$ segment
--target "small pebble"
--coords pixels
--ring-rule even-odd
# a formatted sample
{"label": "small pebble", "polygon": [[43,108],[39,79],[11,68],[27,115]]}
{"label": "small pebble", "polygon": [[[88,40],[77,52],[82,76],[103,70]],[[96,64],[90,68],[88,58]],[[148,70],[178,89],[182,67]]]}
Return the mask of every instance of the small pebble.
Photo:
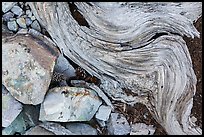
{"label": "small pebble", "polygon": [[31,28],[32,28],[40,32],[41,32],[41,28],[37,20],[36,20],[31,24]]}
{"label": "small pebble", "polygon": [[4,14],[3,17],[3,21],[9,21],[11,17],[12,19],[14,17],[14,13],[10,12],[8,12]]}
{"label": "small pebble", "polygon": [[9,11],[17,2],[2,2],[2,11],[5,13]]}
{"label": "small pebble", "polygon": [[22,28],[16,33],[21,34],[27,34],[28,33],[28,29],[24,29]]}
{"label": "small pebble", "polygon": [[26,10],[26,14],[28,17],[32,17],[32,12],[30,10]]}
{"label": "small pebble", "polygon": [[10,21],[8,22],[7,23],[8,29],[12,31],[17,31],[18,30],[18,26],[16,22],[17,21]]}
{"label": "small pebble", "polygon": [[26,17],[25,19],[27,27],[28,26],[32,24],[32,20],[30,18]]}
{"label": "small pebble", "polygon": [[16,18],[10,18],[9,21],[16,21]]}
{"label": "small pebble", "polygon": [[26,28],[26,23],[25,19],[21,17],[22,18],[19,18],[16,20],[18,24],[21,28]]}
{"label": "small pebble", "polygon": [[23,14],[23,10],[18,6],[12,6],[14,7],[10,10],[16,15],[21,16]]}
{"label": "small pebble", "polygon": [[36,19],[35,16],[31,16],[31,18],[30,16],[31,20],[35,21],[34,20]]}

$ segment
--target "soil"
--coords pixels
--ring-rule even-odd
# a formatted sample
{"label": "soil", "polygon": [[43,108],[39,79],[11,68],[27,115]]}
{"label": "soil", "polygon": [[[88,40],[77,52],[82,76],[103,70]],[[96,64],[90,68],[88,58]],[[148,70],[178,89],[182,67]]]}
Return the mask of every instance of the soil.
{"label": "soil", "polygon": [[196,125],[197,124],[202,130],[202,17],[200,17],[194,24],[196,28],[200,33],[200,38],[197,38],[193,39],[185,37],[184,40],[186,41],[187,45],[188,48],[190,53],[193,65],[193,67],[195,74],[197,78],[196,93],[193,99],[193,104],[192,113],[191,115],[196,117],[197,119]]}

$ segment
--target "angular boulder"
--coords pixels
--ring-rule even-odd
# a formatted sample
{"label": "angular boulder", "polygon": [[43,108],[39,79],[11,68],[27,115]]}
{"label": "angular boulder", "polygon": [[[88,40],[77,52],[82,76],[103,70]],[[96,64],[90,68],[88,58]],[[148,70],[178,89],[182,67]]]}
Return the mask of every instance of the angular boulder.
{"label": "angular boulder", "polygon": [[45,98],[43,103],[41,105],[39,120],[44,121],[69,122],[67,121],[89,121],[94,115],[102,103],[101,99],[98,97],[96,92],[92,90],[84,88],[70,87],[66,86],[64,87],[57,87],[49,90]]}
{"label": "angular boulder", "polygon": [[52,43],[46,45],[47,42],[40,39],[36,37],[26,34],[27,35],[20,34],[16,35],[12,35],[7,33],[2,33],[2,83],[9,91],[14,98],[21,102],[25,104],[29,104],[36,105],[42,103],[43,100],[50,83],[55,63],[56,60],[59,54],[58,50],[57,50]]}
{"label": "angular boulder", "polygon": [[130,133],[130,126],[127,120],[124,116],[124,115],[117,113],[111,113],[111,115],[107,125],[108,133],[110,135],[126,135]]}
{"label": "angular boulder", "polygon": [[20,113],[21,112],[23,108],[22,109],[22,104],[16,100],[16,99],[11,96],[11,95],[3,85],[2,86],[2,126],[4,127],[8,127],[15,119]]}

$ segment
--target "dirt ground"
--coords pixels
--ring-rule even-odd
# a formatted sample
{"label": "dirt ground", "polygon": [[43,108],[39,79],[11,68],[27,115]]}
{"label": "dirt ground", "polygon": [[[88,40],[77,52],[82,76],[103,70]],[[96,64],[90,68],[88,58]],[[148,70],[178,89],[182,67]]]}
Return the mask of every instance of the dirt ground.
{"label": "dirt ground", "polygon": [[193,64],[193,68],[195,72],[197,78],[196,93],[194,97],[193,103],[192,116],[194,116],[198,119],[197,120],[196,124],[200,126],[202,129],[202,18],[201,16],[194,24],[197,29],[200,33],[200,38],[190,39],[185,37],[184,39],[187,43],[188,48],[192,59]]}

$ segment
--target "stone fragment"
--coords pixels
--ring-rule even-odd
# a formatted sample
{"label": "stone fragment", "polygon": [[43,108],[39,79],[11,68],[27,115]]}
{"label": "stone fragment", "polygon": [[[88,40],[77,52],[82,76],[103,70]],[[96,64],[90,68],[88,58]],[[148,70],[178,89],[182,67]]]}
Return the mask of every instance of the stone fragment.
{"label": "stone fragment", "polygon": [[23,2],[19,2],[20,7],[23,8],[24,7],[24,3]]}
{"label": "stone fragment", "polygon": [[5,32],[10,33],[14,33],[12,31],[8,30],[8,27],[6,25],[2,24],[2,33]]}
{"label": "stone fragment", "polygon": [[28,28],[26,26],[26,22],[25,18],[21,17],[16,20],[16,21],[20,27],[26,29],[24,28]]}
{"label": "stone fragment", "polygon": [[34,127],[39,124],[40,121],[38,120],[39,114],[39,108],[40,110],[39,106],[29,105],[24,104],[23,106],[23,110],[9,126],[4,129],[3,133],[7,135],[12,135],[16,133],[16,132],[22,134],[24,134],[27,129]]}
{"label": "stone fragment", "polygon": [[70,131],[75,134],[78,135],[97,135],[97,130],[88,124],[82,123],[67,123],[65,127]]}
{"label": "stone fragment", "polygon": [[36,20],[37,21],[35,17],[36,16],[32,16],[30,17],[32,21]]}
{"label": "stone fragment", "polygon": [[107,128],[109,136],[110,135],[126,135],[130,133],[130,126],[128,122],[125,117],[121,114],[117,113],[111,113],[110,119],[109,120],[107,124]]}
{"label": "stone fragment", "polygon": [[23,114],[21,112],[12,123],[7,127],[2,130],[2,135],[14,135],[16,133],[24,134],[26,130],[26,126],[25,122],[23,118]]}
{"label": "stone fragment", "polygon": [[16,5],[12,7],[11,11],[16,15],[20,16],[24,13],[22,9],[18,6],[16,6]]}
{"label": "stone fragment", "polygon": [[32,20],[30,18],[26,17],[25,19],[27,27],[28,26],[32,24]]}
{"label": "stone fragment", "polygon": [[95,116],[96,120],[100,126],[101,127],[105,127],[106,125],[107,119],[108,121],[111,111],[111,107],[109,106],[101,105],[98,110]]}
{"label": "stone fragment", "polygon": [[30,18],[32,16],[32,12],[30,10],[26,10],[26,15]]}
{"label": "stone fragment", "polygon": [[5,13],[11,9],[17,2],[2,2],[2,11]]}
{"label": "stone fragment", "polygon": [[[32,28],[40,32],[41,32],[41,28],[37,20],[36,20],[32,22],[31,27]],[[32,18],[31,19],[32,21]]]}
{"label": "stone fragment", "polygon": [[22,104],[16,100],[16,99],[11,96],[11,95],[3,85],[2,86],[2,127],[8,127],[15,119],[20,113],[21,112],[23,108],[22,109]]}
{"label": "stone fragment", "polygon": [[42,103],[43,100],[49,86],[51,79],[52,74],[57,57],[59,52],[54,46],[53,44],[45,44],[46,42],[34,37],[27,34],[22,36],[22,34],[13,36],[6,33],[2,33],[2,74],[3,72],[2,78],[2,82],[4,86],[8,89],[13,97],[19,101],[25,104],[31,104],[36,105]]}
{"label": "stone fragment", "polygon": [[22,28],[16,33],[21,34],[27,34],[28,33],[28,29],[24,29]]}
{"label": "stone fragment", "polygon": [[13,31],[17,31],[18,30],[18,26],[15,20],[7,22],[7,26],[9,30]]}
{"label": "stone fragment", "polygon": [[59,122],[78,121],[89,121],[94,115],[98,109],[98,108],[102,103],[101,99],[97,96],[96,92],[92,90],[84,88],[70,87],[66,86],[68,87],[57,87],[50,90],[48,92],[45,98],[43,103],[41,104],[40,115],[39,120],[44,121],[55,121]]}
{"label": "stone fragment", "polygon": [[57,60],[56,64],[54,68],[54,72],[55,70],[56,72],[64,74],[64,76],[66,76],[68,78],[75,76],[75,69],[73,67],[63,55],[64,54],[60,54]]}
{"label": "stone fragment", "polygon": [[144,123],[137,123],[132,125],[131,126],[131,130],[130,135],[153,135],[155,131],[155,127],[154,129],[153,125],[147,125]]}
{"label": "stone fragment", "polygon": [[14,17],[14,13],[10,12],[5,13],[2,17],[3,17],[3,21],[7,21],[6,22],[10,21],[11,20],[9,19]]}
{"label": "stone fragment", "polygon": [[36,126],[31,128],[27,131],[26,132],[24,135],[56,135],[50,131],[49,131],[44,128],[39,126]]}
{"label": "stone fragment", "polygon": [[76,135],[64,127],[59,124],[60,123],[47,122],[43,122],[43,123],[39,125],[39,126],[44,128],[49,131],[50,131],[56,135]]}
{"label": "stone fragment", "polygon": [[95,116],[96,118],[103,121],[107,121],[109,118],[111,111],[111,107],[109,106],[101,105],[98,110]]}

